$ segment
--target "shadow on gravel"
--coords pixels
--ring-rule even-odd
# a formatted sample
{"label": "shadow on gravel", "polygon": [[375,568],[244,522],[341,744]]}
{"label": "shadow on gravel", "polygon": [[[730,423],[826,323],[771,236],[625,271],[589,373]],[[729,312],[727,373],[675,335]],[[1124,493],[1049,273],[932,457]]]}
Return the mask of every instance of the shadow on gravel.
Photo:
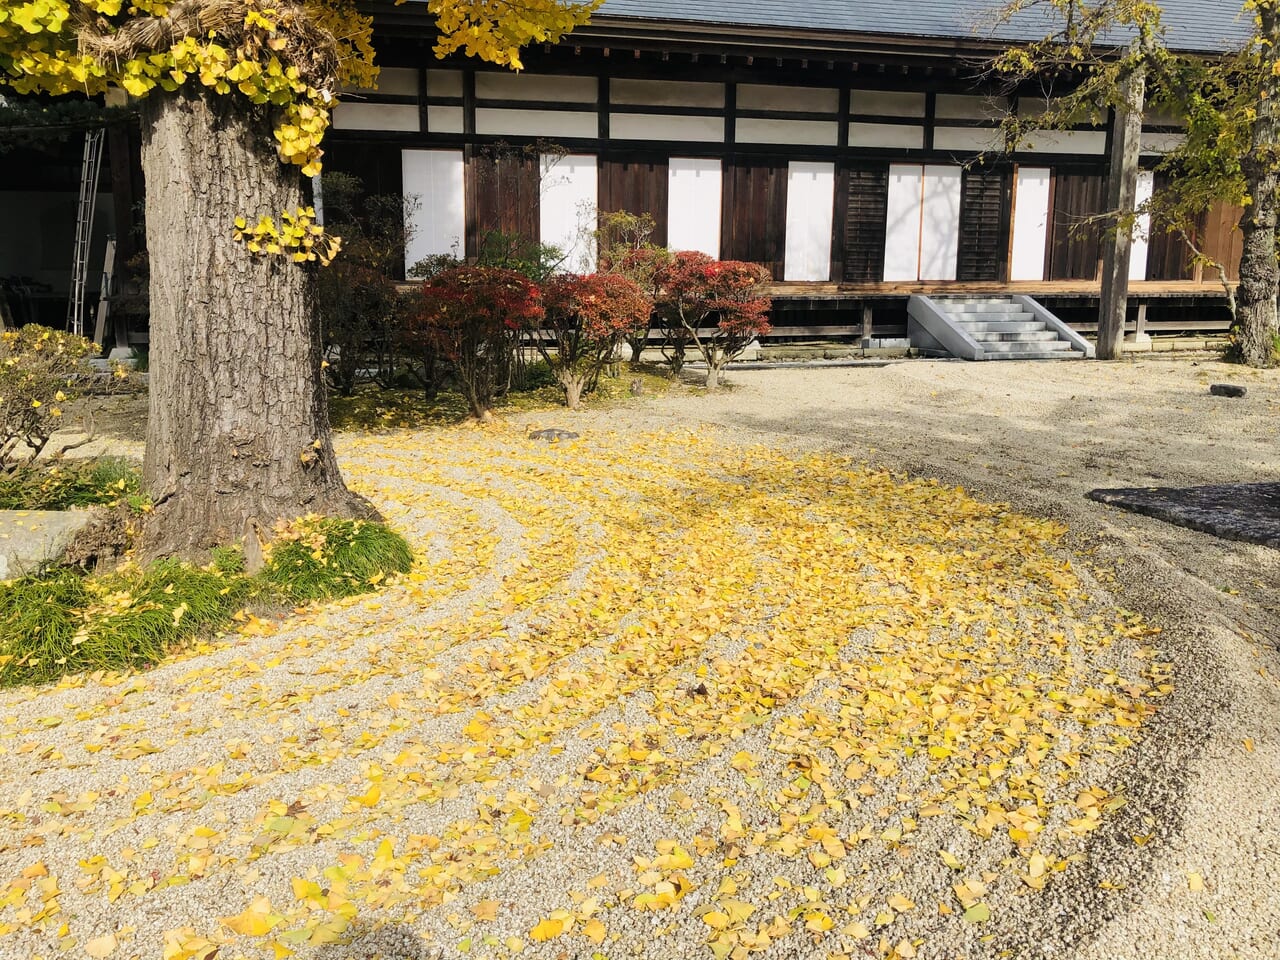
{"label": "shadow on gravel", "polygon": [[318,960],[439,960],[443,955],[441,948],[424,944],[421,938],[408,927],[400,924],[391,924],[374,927],[358,922],[347,932],[351,939],[344,943],[336,943],[322,947],[313,955]]}
{"label": "shadow on gravel", "polygon": [[1254,484],[1220,484],[1181,488],[1155,488],[1094,489],[1087,494],[1090,499],[1177,525],[1209,533],[1222,538],[1280,548],[1280,483],[1258,483]]}

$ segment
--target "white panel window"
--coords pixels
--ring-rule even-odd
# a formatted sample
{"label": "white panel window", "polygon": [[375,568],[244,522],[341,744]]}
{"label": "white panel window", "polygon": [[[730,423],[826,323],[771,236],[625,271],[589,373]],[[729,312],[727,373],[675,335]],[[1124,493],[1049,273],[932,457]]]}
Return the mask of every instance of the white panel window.
{"label": "white panel window", "polygon": [[747,118],[739,118],[736,127],[737,142],[775,144],[836,146],[838,134],[838,123],[834,121],[813,121]]}
{"label": "white panel window", "polygon": [[478,108],[476,112],[476,133],[483,135],[508,135],[538,137],[594,138],[598,135],[598,119],[596,113],[509,109]]}
{"label": "white panel window", "polygon": [[540,238],[542,243],[555,246],[565,253],[564,269],[584,273],[594,271],[596,263],[594,232],[597,221],[598,195],[597,157],[588,155],[561,156],[545,154],[540,157]]}
{"label": "white panel window", "polygon": [[1048,227],[1051,172],[1048,168],[1040,168],[1020,166],[1016,170],[1010,272],[1010,280],[1043,280]]}
{"label": "white panel window", "polygon": [[409,132],[419,132],[420,122],[419,107],[415,105],[348,102],[341,102],[335,108],[332,115],[332,124],[335,129]]}
{"label": "white panel window", "polygon": [[924,93],[872,90],[851,90],[850,95],[850,111],[854,114],[900,118],[924,118],[926,113],[926,98]]}
{"label": "white panel window", "polygon": [[746,110],[829,113],[838,113],[839,91],[833,88],[817,88],[797,86],[754,84],[738,84],[736,94],[738,108]]}
{"label": "white panel window", "polygon": [[725,122],[721,117],[614,113],[610,119],[610,138],[620,140],[640,140],[706,142],[723,142]]}
{"label": "white panel window", "polygon": [[923,168],[915,164],[895,164],[890,166],[888,189],[884,277],[885,281],[918,280],[922,202]]}
{"label": "white panel window", "polygon": [[593,77],[556,76],[503,72],[481,72],[476,74],[476,96],[481,99],[549,101],[571,103],[593,103],[597,100],[598,81]]}
{"label": "white panel window", "polygon": [[672,157],[669,162],[668,246],[674,250],[700,251],[718,259],[720,255],[722,184],[722,172],[720,160],[712,158],[680,158]]}
{"label": "white panel window", "polygon": [[[1138,217],[1135,223],[1131,247],[1129,277],[1131,281],[1146,280],[1149,253],[1150,213]],[[1138,208],[1152,198],[1154,187],[1154,172],[1149,171],[1139,171],[1135,204]]]}
{"label": "white panel window", "polygon": [[956,280],[958,250],[962,171],[959,166],[927,165],[924,169],[924,183],[922,195],[919,280]]}
{"label": "white panel window", "polygon": [[788,186],[786,216],[784,279],[790,281],[829,281],[830,275],[834,196],[834,164],[824,162],[793,162],[788,165]]}
{"label": "white panel window", "polygon": [[464,161],[462,150],[404,150],[402,154],[403,192],[407,200],[416,201],[416,205],[410,205],[409,237],[406,246],[406,270],[425,257],[440,254],[461,254],[465,227]]}
{"label": "white panel window", "polygon": [[609,100],[615,104],[661,106],[685,106],[709,108],[723,108],[725,99],[725,85],[721,83],[664,81],[658,80],[613,78],[609,82]]}
{"label": "white panel window", "polygon": [[924,144],[924,127],[913,125],[889,124],[856,122],[849,125],[849,142],[851,146],[910,149],[922,149]]}

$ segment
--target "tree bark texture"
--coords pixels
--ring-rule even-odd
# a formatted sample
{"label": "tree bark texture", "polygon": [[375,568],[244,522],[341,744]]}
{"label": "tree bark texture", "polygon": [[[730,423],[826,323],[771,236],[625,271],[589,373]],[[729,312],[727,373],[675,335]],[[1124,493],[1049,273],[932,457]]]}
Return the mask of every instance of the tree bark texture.
{"label": "tree bark texture", "polygon": [[[1278,324],[1276,299],[1280,283],[1276,248],[1278,164],[1280,161],[1275,97],[1280,96],[1280,82],[1269,69],[1265,69],[1263,83],[1265,96],[1258,100],[1256,118],[1252,126],[1250,148],[1240,162],[1251,201],[1245,208],[1240,223],[1243,245],[1237,294],[1236,325],[1233,331],[1238,360],[1251,366],[1260,367],[1274,364]],[[1260,36],[1271,43],[1269,50],[1274,51],[1280,40],[1280,14],[1275,3],[1259,4]],[[1275,56],[1273,52],[1264,57],[1263,66],[1268,68]]]}
{"label": "tree bark texture", "polygon": [[1132,215],[1135,211],[1143,109],[1145,98],[1145,74],[1138,70],[1126,79],[1123,91],[1124,107],[1116,112],[1113,128],[1108,189],[1108,208],[1118,219],[1112,240],[1104,244],[1097,350],[1097,358],[1107,360],[1121,358],[1127,308],[1129,276],[1132,245]]}
{"label": "tree bark texture", "polygon": [[300,176],[276,159],[269,117],[231,98],[158,94],[145,101],[142,159],[146,185],[146,224],[150,263],[150,371],[149,416],[144,476],[155,504],[142,533],[141,554],[201,557],[214,545],[238,540],[252,517],[264,526],[311,512],[341,516],[376,515],[365,501],[345,488],[330,442],[326,391],[322,381],[319,327],[308,270],[280,255],[253,255],[233,235],[237,215],[255,224],[264,213],[275,218],[302,205]]}

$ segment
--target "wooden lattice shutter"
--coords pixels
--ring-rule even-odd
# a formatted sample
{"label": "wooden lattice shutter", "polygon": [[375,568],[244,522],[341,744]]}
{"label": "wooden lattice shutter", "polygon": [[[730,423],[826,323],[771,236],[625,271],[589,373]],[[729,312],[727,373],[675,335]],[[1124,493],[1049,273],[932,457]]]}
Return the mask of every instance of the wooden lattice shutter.
{"label": "wooden lattice shutter", "polygon": [[877,282],[883,279],[887,212],[889,169],[887,164],[848,167],[848,200],[844,232],[844,254],[843,279],[847,282]]}

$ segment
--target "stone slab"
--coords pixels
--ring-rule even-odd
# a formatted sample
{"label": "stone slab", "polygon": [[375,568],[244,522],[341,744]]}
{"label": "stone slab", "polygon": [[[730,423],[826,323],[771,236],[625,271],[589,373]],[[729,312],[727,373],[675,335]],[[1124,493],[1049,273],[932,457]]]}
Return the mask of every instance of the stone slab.
{"label": "stone slab", "polygon": [[1280,549],[1280,483],[1237,483],[1178,488],[1146,488],[1096,489],[1087,494],[1090,499],[1181,526],[1212,534],[1221,538],[1253,543]]}
{"label": "stone slab", "polygon": [[69,511],[0,511],[0,580],[16,578],[37,571],[45,562],[60,558],[74,536],[88,524],[94,515],[88,510]]}

